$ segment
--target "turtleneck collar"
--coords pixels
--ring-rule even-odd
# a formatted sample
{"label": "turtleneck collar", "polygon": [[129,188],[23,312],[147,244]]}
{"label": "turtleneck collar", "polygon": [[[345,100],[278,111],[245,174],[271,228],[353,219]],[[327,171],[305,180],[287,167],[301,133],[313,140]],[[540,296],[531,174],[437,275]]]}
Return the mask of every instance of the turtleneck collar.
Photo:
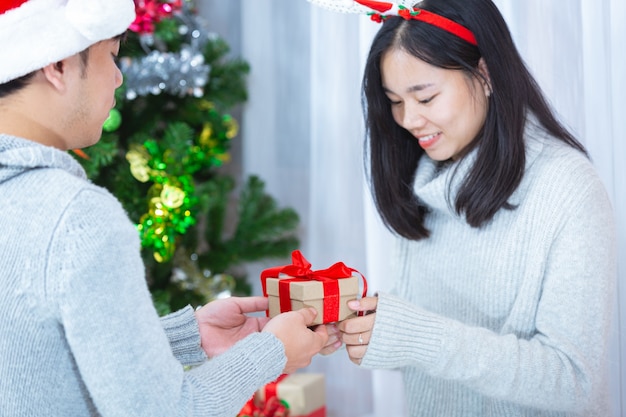
{"label": "turtleneck collar", "polygon": [[[477,157],[478,147],[457,161],[441,163],[433,160],[425,154],[421,157],[416,173],[413,186],[414,192],[418,199],[432,211],[440,211],[457,218],[461,218],[454,209],[454,203],[460,187],[474,165]],[[526,158],[525,172],[529,170],[536,158],[542,150],[548,135],[539,125],[534,118],[529,118],[526,124],[526,129],[524,135]],[[514,205],[521,201],[528,185],[523,178],[521,184],[510,197],[509,202]]]}

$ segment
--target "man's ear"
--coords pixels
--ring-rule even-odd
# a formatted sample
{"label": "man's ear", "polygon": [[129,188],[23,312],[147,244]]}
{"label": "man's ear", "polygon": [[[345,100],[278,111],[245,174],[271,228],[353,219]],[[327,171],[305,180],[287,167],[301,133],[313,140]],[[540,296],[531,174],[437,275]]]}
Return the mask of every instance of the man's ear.
{"label": "man's ear", "polygon": [[46,80],[57,90],[64,91],[66,87],[67,65],[66,60],[63,60],[50,64],[42,68],[42,72]]}
{"label": "man's ear", "polygon": [[488,68],[483,58],[480,58],[478,65],[478,70],[481,75],[481,82],[483,86],[485,96],[488,97],[491,95],[492,89],[490,76]]}

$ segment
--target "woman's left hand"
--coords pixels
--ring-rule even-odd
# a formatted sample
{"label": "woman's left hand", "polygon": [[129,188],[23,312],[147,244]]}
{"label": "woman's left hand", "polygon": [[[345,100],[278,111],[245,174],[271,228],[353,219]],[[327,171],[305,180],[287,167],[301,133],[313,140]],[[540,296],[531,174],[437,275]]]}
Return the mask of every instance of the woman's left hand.
{"label": "woman's left hand", "polygon": [[345,343],[350,360],[356,364],[360,364],[362,359],[365,355],[371,336],[376,314],[377,302],[377,297],[366,297],[359,300],[350,301],[348,305],[351,309],[357,312],[363,312],[363,316],[344,320],[337,325],[342,342]]}

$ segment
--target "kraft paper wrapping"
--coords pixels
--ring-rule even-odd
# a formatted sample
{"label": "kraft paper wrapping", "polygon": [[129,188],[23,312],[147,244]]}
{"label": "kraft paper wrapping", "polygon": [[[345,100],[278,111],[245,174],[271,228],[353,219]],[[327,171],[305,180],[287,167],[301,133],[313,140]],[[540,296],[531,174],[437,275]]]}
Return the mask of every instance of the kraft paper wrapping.
{"label": "kraft paper wrapping", "polygon": [[[321,324],[325,321],[323,320],[324,304],[324,293],[323,282],[317,281],[296,281],[290,283],[291,310],[293,311],[308,307],[312,307],[316,309],[318,313],[313,324]],[[355,312],[349,309],[347,305],[348,301],[357,299],[359,292],[359,276],[342,278],[337,280],[339,285],[339,303],[338,322],[356,316]],[[267,292],[269,300],[269,317],[273,317],[281,313],[278,285],[278,280],[293,278],[288,275],[282,274],[277,278],[267,278]]]}
{"label": "kraft paper wrapping", "polygon": [[[277,384],[277,390],[278,398],[286,402],[289,406],[289,413],[290,417],[306,416],[325,406],[326,402],[324,375],[315,373],[295,373],[289,375]],[[265,389],[260,389],[257,394],[259,401],[265,401]]]}

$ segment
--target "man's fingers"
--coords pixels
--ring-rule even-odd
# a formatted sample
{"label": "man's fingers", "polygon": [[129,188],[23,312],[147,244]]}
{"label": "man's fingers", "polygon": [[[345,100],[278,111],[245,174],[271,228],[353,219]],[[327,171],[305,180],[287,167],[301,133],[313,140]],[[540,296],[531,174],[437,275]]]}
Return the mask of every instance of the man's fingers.
{"label": "man's fingers", "polygon": [[248,313],[264,311],[268,309],[268,298],[261,296],[251,296],[249,297],[241,297],[236,299],[237,304],[239,307],[242,313]]}
{"label": "man's fingers", "polygon": [[313,323],[317,314],[317,310],[314,308],[310,307],[308,308],[304,308],[296,311],[302,315],[305,321],[306,326],[311,326]]}

